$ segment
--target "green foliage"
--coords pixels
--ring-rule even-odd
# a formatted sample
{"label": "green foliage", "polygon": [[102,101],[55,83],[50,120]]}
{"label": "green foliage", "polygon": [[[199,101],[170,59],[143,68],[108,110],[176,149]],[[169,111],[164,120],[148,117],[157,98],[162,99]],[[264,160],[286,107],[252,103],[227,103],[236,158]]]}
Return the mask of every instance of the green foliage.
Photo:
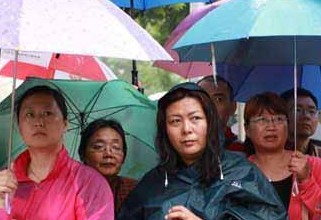
{"label": "green foliage", "polygon": [[[153,9],[145,11],[135,11],[132,13],[138,23],[144,28],[163,46],[170,34],[182,19],[188,15],[189,11],[189,4],[177,4]],[[152,63],[148,62],[137,62],[138,78],[141,83],[145,93],[147,95],[162,91],[165,91],[169,89],[174,85],[185,80],[174,73],[168,72],[152,66]],[[132,62],[127,60],[113,59],[103,59],[119,78],[131,82],[131,78]]]}

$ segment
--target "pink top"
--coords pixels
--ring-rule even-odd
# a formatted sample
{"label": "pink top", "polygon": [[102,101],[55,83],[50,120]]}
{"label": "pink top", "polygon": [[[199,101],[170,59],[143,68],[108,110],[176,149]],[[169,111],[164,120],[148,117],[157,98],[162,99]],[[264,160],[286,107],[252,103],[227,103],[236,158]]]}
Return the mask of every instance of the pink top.
{"label": "pink top", "polygon": [[[308,162],[310,165],[310,177],[303,182],[298,184],[299,194],[295,196],[292,193],[288,210],[289,218],[291,220],[302,220],[302,215],[304,215],[302,209],[303,205],[306,208],[304,208],[308,213],[310,220],[321,220],[321,159],[316,157],[308,156]],[[253,157],[250,156],[248,160],[253,161]]]}
{"label": "pink top", "polygon": [[14,169],[18,182],[18,188],[12,200],[12,212],[9,217],[4,209],[0,209],[0,220],[14,219],[63,220],[82,220],[86,219],[95,220],[114,220],[114,205],[112,193],[106,180],[101,175],[91,168],[84,165],[70,158],[65,148],[59,152],[57,160],[53,169],[46,178],[41,183],[36,183],[29,179],[26,169],[30,161],[30,157],[28,149],[24,152],[15,160]]}

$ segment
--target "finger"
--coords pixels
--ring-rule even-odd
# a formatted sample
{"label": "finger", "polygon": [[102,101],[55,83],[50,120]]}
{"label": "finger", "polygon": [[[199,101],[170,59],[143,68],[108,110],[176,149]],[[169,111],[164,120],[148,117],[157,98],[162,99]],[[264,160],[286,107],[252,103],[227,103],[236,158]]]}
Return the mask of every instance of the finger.
{"label": "finger", "polygon": [[189,211],[187,208],[181,205],[178,205],[171,207],[169,211],[171,212],[180,211],[184,212],[185,211]]}
{"label": "finger", "polygon": [[14,162],[11,162],[10,166],[10,170],[13,171],[14,169]]}
{"label": "finger", "polygon": [[165,218],[165,219],[170,220],[175,220],[173,219],[178,220],[182,220],[187,219],[187,215],[183,212],[179,211],[174,211],[176,212],[172,212],[166,215]]}

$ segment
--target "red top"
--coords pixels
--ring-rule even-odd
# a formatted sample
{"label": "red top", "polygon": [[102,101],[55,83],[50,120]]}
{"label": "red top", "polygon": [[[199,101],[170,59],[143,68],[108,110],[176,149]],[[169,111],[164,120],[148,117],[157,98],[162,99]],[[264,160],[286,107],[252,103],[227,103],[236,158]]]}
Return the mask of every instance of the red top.
{"label": "red top", "polygon": [[0,220],[13,219],[66,220],[81,220],[85,219],[96,220],[104,219],[105,220],[114,220],[114,209],[112,193],[108,184],[102,176],[94,170],[70,158],[64,147],[59,153],[53,169],[45,179],[38,184],[29,179],[27,172],[27,168],[30,161],[30,157],[28,149],[24,152],[15,160],[14,171],[18,181],[18,188],[12,200],[12,210],[11,217],[7,215],[5,209],[0,209]]}

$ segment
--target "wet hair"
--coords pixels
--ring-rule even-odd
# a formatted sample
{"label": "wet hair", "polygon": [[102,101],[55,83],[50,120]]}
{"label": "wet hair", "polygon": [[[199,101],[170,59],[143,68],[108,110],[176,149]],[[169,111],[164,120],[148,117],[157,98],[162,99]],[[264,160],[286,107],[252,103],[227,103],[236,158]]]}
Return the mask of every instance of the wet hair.
{"label": "wet hair", "polygon": [[65,99],[61,93],[61,92],[58,91],[48,86],[36,86],[27,90],[18,100],[16,104],[16,110],[17,120],[19,124],[19,116],[21,108],[22,105],[24,100],[28,97],[37,94],[44,94],[51,95],[54,99],[58,106],[63,116],[63,120],[67,120],[67,115],[68,115],[66,103]]}
{"label": "wet hair", "polygon": [[157,135],[155,140],[155,144],[159,154],[162,168],[169,172],[176,172],[183,162],[179,155],[171,144],[168,137],[166,126],[166,110],[170,105],[187,97],[193,98],[199,101],[205,113],[207,122],[207,128],[206,145],[204,153],[196,163],[196,165],[201,174],[201,182],[208,186],[211,180],[218,176],[219,170],[220,143],[219,126],[219,118],[215,107],[208,94],[199,86],[197,84],[188,82],[186,83],[180,84],[174,87],[164,96],[158,101],[157,124]]}
{"label": "wet hair", "polygon": [[[282,98],[278,95],[275,93],[270,92],[266,92],[264,93],[258,94],[250,98],[246,103],[244,111],[244,123],[245,127],[248,126],[251,118],[257,115],[261,115],[265,110],[272,114],[279,114],[286,115],[287,119],[288,117],[288,113],[286,105],[286,103],[283,98]],[[247,137],[244,143],[246,147],[247,155],[255,154],[255,150],[252,141]]]}
{"label": "wet hair", "polygon": [[[303,88],[297,88],[297,97],[310,97],[313,101],[314,102],[316,107],[318,108],[318,102],[315,96],[310,91]],[[294,100],[294,88],[291,89],[286,91],[281,94],[281,96],[287,103]]]}
{"label": "wet hair", "polygon": [[[227,80],[220,76],[216,75],[216,78],[217,82],[220,82],[224,83],[228,86],[229,90],[229,95],[230,101],[233,101],[234,99],[234,93],[233,88],[229,82]],[[214,84],[214,79],[213,75],[210,75],[206,76],[201,79],[197,82],[197,86],[198,85],[202,87],[201,84],[202,83],[206,82],[210,82]]]}
{"label": "wet hair", "polygon": [[103,128],[110,128],[116,131],[121,137],[123,144],[124,160],[125,160],[127,152],[127,145],[125,137],[125,132],[122,127],[120,123],[115,120],[109,119],[110,120],[102,119],[97,119],[88,124],[88,126],[82,131],[81,135],[81,139],[80,144],[78,149],[78,153],[81,161],[85,164],[85,153],[88,143],[89,139],[94,135],[94,133]]}

